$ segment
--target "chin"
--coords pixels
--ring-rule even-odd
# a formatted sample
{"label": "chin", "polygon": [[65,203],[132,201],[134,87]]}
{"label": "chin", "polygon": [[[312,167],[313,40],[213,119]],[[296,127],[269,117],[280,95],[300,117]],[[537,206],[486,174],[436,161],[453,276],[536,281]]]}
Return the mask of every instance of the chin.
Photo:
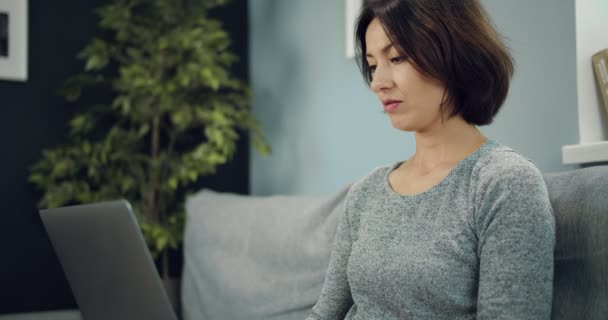
{"label": "chin", "polygon": [[392,123],[393,127],[401,131],[412,132],[417,130],[417,126],[413,125],[414,124],[407,122],[409,121],[394,121],[393,119]]}

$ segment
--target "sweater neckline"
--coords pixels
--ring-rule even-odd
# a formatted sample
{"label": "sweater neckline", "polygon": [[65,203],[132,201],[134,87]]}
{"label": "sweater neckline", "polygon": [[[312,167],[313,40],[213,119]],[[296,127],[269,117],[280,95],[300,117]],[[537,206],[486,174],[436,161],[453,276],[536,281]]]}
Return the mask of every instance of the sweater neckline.
{"label": "sweater neckline", "polygon": [[400,165],[406,161],[401,161],[394,164],[387,170],[384,176],[384,188],[389,196],[404,199],[410,199],[414,200],[423,199],[433,196],[437,192],[442,189],[453,180],[455,175],[464,167],[470,164],[475,163],[480,156],[487,150],[499,144],[494,139],[489,139],[477,149],[466,157],[459,161],[441,181],[423,192],[411,195],[398,193],[390,186],[389,177],[390,173],[400,166]]}

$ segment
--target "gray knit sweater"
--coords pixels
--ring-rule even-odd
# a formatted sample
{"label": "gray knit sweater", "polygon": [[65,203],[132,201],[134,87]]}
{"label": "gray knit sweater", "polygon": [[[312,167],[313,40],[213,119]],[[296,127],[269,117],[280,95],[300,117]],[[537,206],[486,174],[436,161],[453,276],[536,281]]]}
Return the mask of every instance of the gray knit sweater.
{"label": "gray knit sweater", "polygon": [[388,183],[388,174],[400,164],[377,169],[353,185],[346,199],[346,212],[339,224],[333,250],[321,295],[308,319],[328,320],[333,319],[528,319],[541,320],[550,318],[552,297],[553,253],[555,238],[554,218],[542,176],[533,164],[517,153],[493,140],[489,140],[478,150],[464,159],[438,184],[427,191],[416,195],[401,195],[394,192]]}

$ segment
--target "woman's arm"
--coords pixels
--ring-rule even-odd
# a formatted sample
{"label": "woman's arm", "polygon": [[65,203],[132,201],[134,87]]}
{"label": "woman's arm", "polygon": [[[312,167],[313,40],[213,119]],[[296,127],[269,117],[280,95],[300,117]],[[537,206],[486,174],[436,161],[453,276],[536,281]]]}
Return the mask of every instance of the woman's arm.
{"label": "woman's arm", "polygon": [[530,163],[523,163],[487,175],[487,179],[481,177],[477,197],[479,202],[476,213],[477,228],[479,240],[478,253],[480,261],[477,319],[532,319],[536,320],[549,319],[551,314],[555,234],[555,223],[545,184],[540,172]]}
{"label": "woman's arm", "polygon": [[349,310],[353,303],[347,276],[347,265],[350,254],[352,241],[348,213],[348,195],[345,207],[345,212],[338,225],[328,269],[322,291],[319,300],[313,308],[312,313],[306,320],[324,320],[343,319]]}

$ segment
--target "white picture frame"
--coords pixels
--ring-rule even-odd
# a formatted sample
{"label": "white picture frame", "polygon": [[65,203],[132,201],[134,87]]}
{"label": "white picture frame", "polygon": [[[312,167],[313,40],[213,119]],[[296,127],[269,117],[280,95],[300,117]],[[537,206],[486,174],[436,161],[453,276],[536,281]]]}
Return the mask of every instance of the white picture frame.
{"label": "white picture frame", "polygon": [[21,81],[27,81],[28,73],[28,53],[27,49],[28,39],[28,0],[0,0],[0,80]]}
{"label": "white picture frame", "polygon": [[346,10],[346,58],[354,58],[355,54],[354,42],[355,36],[355,26],[357,15],[362,5],[363,0],[345,0]]}

